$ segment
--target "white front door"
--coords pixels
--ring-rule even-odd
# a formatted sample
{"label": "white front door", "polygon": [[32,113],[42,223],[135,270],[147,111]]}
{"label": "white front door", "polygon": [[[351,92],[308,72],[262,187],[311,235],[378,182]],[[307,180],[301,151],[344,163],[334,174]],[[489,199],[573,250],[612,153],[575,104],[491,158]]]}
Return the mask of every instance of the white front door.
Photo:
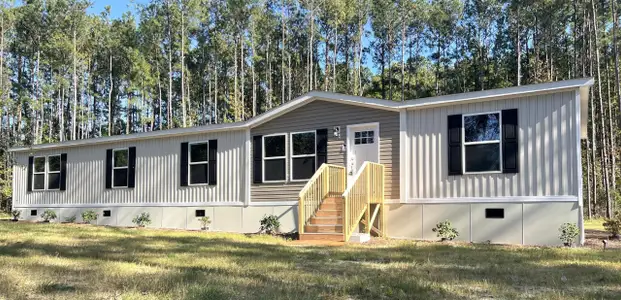
{"label": "white front door", "polygon": [[349,178],[353,177],[363,164],[366,161],[379,163],[379,123],[368,123],[370,124],[349,125],[347,128],[348,139],[347,144],[348,153],[347,158],[348,175]]}

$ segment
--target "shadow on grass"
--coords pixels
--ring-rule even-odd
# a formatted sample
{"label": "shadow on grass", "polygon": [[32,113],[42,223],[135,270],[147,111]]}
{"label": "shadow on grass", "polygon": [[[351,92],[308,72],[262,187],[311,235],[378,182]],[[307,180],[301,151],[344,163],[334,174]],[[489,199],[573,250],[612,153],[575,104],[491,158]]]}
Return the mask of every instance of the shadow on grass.
{"label": "shadow on grass", "polygon": [[[30,239],[16,241],[0,238],[5,244],[0,250],[0,256],[27,258],[34,255],[52,256],[84,262],[78,268],[33,264],[31,272],[38,274],[81,274],[67,282],[43,283],[39,289],[42,293],[90,292],[93,288],[86,283],[72,284],[84,280],[101,282],[111,289],[118,291],[136,291],[141,293],[182,295],[187,299],[267,298],[313,299],[324,296],[352,296],[363,299],[394,298],[463,298],[469,294],[467,290],[472,282],[484,282],[483,291],[476,291],[478,297],[498,295],[510,297],[530,291],[552,291],[579,295],[578,298],[616,298],[621,282],[621,272],[607,264],[618,264],[621,259],[621,252],[577,251],[573,249],[517,248],[489,245],[458,245],[406,242],[390,246],[325,247],[294,247],[239,235],[239,240],[214,234],[176,236],[132,229],[89,227],[77,232],[69,226],[31,226],[27,229],[36,235],[54,234],[80,236],[80,245],[66,245]],[[146,267],[157,268],[157,272],[109,274],[115,270],[105,267],[106,263],[127,263]],[[201,262],[202,258],[216,258],[226,261],[226,266]]]}

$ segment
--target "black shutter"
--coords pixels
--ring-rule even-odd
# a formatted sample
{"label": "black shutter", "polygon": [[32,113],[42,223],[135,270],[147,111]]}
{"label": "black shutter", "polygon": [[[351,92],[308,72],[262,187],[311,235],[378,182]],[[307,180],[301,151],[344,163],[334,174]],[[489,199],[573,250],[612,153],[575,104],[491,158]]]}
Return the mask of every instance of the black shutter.
{"label": "black shutter", "polygon": [[318,169],[322,164],[327,163],[327,151],[328,133],[328,129],[318,129],[316,132],[316,157],[317,155],[316,169]]}
{"label": "black shutter", "polygon": [[208,146],[209,148],[209,152],[208,157],[209,155],[208,172],[208,184],[211,185],[216,185],[217,183],[217,140],[209,140]]}
{"label": "black shutter", "polygon": [[462,140],[461,136],[462,132],[462,115],[452,115],[448,116],[448,175],[463,175],[462,164]]}
{"label": "black shutter", "polygon": [[129,154],[128,161],[128,188],[134,188],[135,186],[135,177],[136,157],[136,147],[129,147],[128,156]]}
{"label": "black shutter", "polygon": [[112,160],[113,150],[111,149],[107,149],[106,152],[106,189],[111,189],[112,187],[112,168],[113,168],[112,164]]}
{"label": "black shutter", "polygon": [[33,172],[34,157],[33,156],[29,156],[28,161],[28,167],[27,165],[28,170],[27,187],[27,191],[30,192],[32,191]]}
{"label": "black shutter", "polygon": [[67,162],[67,155],[66,153],[62,153],[61,156],[60,175],[60,190],[66,190],[66,178],[67,172],[66,168]]}
{"label": "black shutter", "polygon": [[258,135],[253,137],[253,183],[262,183],[262,136]]}
{"label": "black shutter", "polygon": [[180,186],[188,186],[188,142],[184,142],[186,143],[181,143],[180,164]]}
{"label": "black shutter", "polygon": [[503,169],[503,173],[518,173],[519,169],[518,122],[518,110],[516,109],[502,110],[502,155],[503,159],[502,163]]}

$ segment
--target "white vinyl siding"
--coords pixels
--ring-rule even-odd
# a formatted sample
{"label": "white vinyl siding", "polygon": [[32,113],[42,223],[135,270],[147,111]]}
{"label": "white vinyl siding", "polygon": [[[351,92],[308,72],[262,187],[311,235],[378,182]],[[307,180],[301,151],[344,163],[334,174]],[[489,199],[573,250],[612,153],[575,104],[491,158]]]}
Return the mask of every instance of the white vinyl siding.
{"label": "white vinyl siding", "polygon": [[[222,203],[242,203],[246,201],[246,133],[243,129],[230,131],[128,141],[113,143],[74,147],[44,151],[33,155],[56,155],[62,153],[68,153],[67,170],[67,187],[65,193],[27,193],[27,167],[29,152],[15,152],[13,194],[15,206],[26,205],[58,205],[75,204],[102,205],[111,204],[130,205],[134,204],[145,205],[157,205],[193,203],[217,204]],[[182,187],[179,182],[180,166],[180,143],[187,142],[207,141],[211,139],[218,139],[217,163],[218,184]],[[105,167],[106,149],[128,148],[133,146],[137,148],[135,176],[136,188],[130,189],[105,189]]]}
{"label": "white vinyl siding", "polygon": [[[410,180],[408,200],[435,198],[440,199],[462,197],[504,197],[527,196],[577,196],[579,183],[578,178],[577,151],[575,145],[581,142],[577,140],[576,111],[576,95],[573,91],[520,98],[473,103],[407,111],[407,168]],[[447,131],[447,115],[481,113],[518,108],[519,173],[511,174],[472,174],[460,176],[448,176]]]}

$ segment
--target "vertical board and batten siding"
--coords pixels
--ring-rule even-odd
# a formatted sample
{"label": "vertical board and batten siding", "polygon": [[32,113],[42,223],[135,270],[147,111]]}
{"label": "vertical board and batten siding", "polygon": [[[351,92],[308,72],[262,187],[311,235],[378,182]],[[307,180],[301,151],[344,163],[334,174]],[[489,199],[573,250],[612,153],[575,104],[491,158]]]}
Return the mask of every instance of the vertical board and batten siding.
{"label": "vertical board and batten siding", "polygon": [[[328,130],[328,163],[344,166],[346,159],[346,151],[342,151],[342,145],[347,141],[347,125],[379,122],[380,148],[380,163],[384,164],[386,168],[385,182],[386,186],[385,199],[399,199],[399,113],[397,112],[320,100],[316,100],[290,112],[251,129],[251,136],[281,133],[288,133],[287,147],[289,147],[289,133],[303,131],[315,130],[324,128]],[[252,202],[270,201],[294,201],[298,199],[298,194],[307,182],[270,183],[251,184],[251,196]],[[290,150],[288,154],[286,173],[289,179],[290,167]],[[336,126],[340,126],[340,137],[335,137],[332,130]]]}
{"label": "vertical board and batten siding", "polygon": [[[16,163],[14,167],[14,200],[17,207],[24,205],[48,205],[85,204],[89,205],[106,204],[128,205],[135,204],[145,205],[152,204],[163,205],[168,204],[172,206],[185,203],[244,202],[246,197],[245,168],[246,154],[246,130],[232,131],[169,137],[72,147],[63,149],[40,151],[34,153],[22,152],[16,153]],[[217,185],[207,185],[180,187],[180,144],[184,142],[207,141],[211,139],[218,139],[217,160]],[[28,155],[53,155],[67,152],[67,191],[40,191],[26,192]],[[135,188],[105,188],[105,169],[106,149],[125,147],[136,146],[136,181]]]}
{"label": "vertical board and batten siding", "polygon": [[[528,97],[414,110],[407,111],[407,133],[409,141],[409,163],[410,179],[409,199],[473,197],[545,196],[577,196],[579,187],[576,143],[581,143],[577,140],[576,115],[576,92],[570,91]],[[467,174],[455,176],[448,176],[447,131],[447,116],[456,114],[483,113],[518,108],[519,146],[520,167],[518,174]]]}

